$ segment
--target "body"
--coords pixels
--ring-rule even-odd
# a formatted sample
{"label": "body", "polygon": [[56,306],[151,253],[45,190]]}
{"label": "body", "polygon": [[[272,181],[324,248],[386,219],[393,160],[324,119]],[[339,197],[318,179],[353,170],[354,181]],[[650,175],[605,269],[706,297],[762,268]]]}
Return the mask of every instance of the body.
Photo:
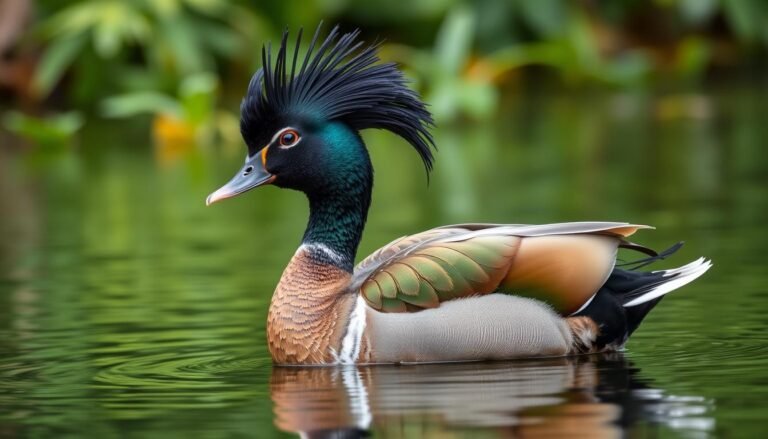
{"label": "body", "polygon": [[391,363],[493,360],[539,356],[561,356],[574,352],[574,331],[583,336],[576,322],[561,318],[553,309],[541,301],[499,293],[465,298],[448,302],[438,308],[421,311],[416,319],[410,313],[384,313],[370,308],[350,286],[351,276],[342,270],[320,262],[325,255],[325,250],[304,246],[298,250],[287,267],[273,296],[269,311],[267,331],[270,351],[277,364]]}

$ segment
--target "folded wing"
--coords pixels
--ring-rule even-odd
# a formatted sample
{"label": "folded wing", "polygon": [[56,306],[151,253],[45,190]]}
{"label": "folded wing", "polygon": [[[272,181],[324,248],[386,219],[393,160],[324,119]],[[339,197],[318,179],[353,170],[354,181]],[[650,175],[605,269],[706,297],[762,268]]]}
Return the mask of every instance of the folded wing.
{"label": "folded wing", "polygon": [[647,227],[623,223],[566,223],[534,226],[526,225],[505,225],[471,224],[442,227],[398,239],[377,251],[359,264],[355,271],[353,285],[372,308],[384,312],[406,312],[438,307],[442,302],[459,298],[496,292],[531,297],[547,302],[562,314],[570,314],[585,304],[600,287],[614,267],[617,247],[630,235],[638,229]]}

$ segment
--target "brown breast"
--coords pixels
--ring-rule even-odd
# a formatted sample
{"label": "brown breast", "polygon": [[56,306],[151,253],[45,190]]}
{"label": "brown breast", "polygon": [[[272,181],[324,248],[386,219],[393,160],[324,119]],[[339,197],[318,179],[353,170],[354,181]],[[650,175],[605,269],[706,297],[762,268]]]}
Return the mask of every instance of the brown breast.
{"label": "brown breast", "polygon": [[300,248],[287,266],[273,295],[269,311],[267,326],[268,345],[273,359],[277,364],[312,364],[331,363],[335,361],[334,353],[340,352],[341,340],[346,330],[349,316],[356,298],[354,294],[345,293],[351,277],[349,273],[337,267],[317,261],[306,248]]}

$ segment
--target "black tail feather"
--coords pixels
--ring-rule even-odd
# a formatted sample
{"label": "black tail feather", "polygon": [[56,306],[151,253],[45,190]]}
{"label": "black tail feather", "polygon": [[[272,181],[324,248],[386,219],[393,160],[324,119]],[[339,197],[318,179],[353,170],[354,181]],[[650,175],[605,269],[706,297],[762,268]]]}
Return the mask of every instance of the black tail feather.
{"label": "black tail feather", "polygon": [[658,253],[646,247],[631,242],[625,241],[619,247],[635,250],[649,255],[649,257],[633,261],[625,262],[616,265],[619,267],[624,267],[629,270],[636,270],[646,266],[654,262],[662,260],[673,254],[683,246],[685,242],[681,241]]}
{"label": "black tail feather", "polygon": [[612,291],[622,305],[624,305],[634,299],[648,292],[654,288],[670,280],[664,276],[663,272],[641,272],[615,268],[604,285],[606,287]]}

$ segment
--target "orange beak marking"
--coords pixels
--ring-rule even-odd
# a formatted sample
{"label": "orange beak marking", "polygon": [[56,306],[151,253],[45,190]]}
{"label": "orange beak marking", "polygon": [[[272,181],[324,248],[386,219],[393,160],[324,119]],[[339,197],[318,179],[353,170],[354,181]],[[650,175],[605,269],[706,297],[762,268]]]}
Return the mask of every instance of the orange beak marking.
{"label": "orange beak marking", "polygon": [[265,170],[266,170],[266,156],[269,145],[268,145],[264,147],[261,152],[261,158],[262,164]]}

